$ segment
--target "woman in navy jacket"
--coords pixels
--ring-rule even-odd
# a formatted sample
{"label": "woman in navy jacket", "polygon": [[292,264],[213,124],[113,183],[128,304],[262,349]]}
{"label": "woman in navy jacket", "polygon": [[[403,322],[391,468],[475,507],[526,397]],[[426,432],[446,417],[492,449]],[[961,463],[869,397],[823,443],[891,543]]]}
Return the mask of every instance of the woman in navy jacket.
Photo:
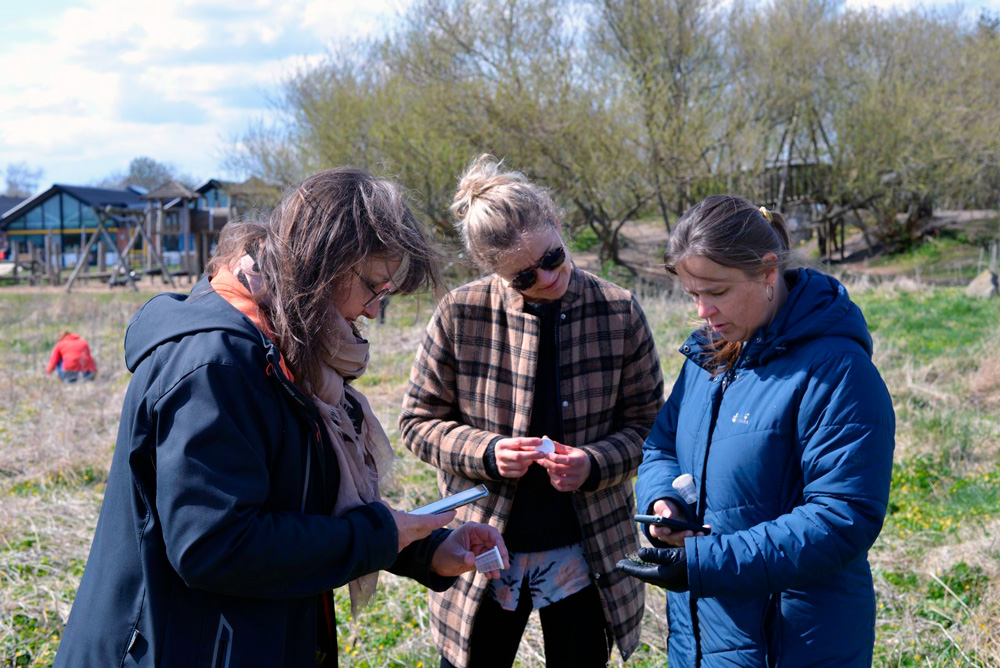
{"label": "woman in navy jacket", "polygon": [[[670,666],[870,666],[874,641],[875,599],[867,552],[879,534],[886,511],[894,445],[894,413],[887,389],[871,360],[872,344],[864,318],[839,281],[811,269],[787,269],[789,238],[782,217],[732,196],[712,196],[695,206],[679,220],[666,250],[666,265],[692,297],[705,324],[680,347],[687,359],[645,445],[637,483],[638,506],[646,512],[708,525],[710,532],[646,528],[655,547],[640,549],[639,559],[619,563],[623,571],[668,589]],[[671,483],[684,473],[693,477],[695,494],[689,504]]]}
{"label": "woman in navy jacket", "polygon": [[267,222],[234,222],[226,227],[207,276],[188,294],[153,297],[134,317],[125,336],[126,364],[134,374],[127,391],[106,493],[91,552],[55,662],[57,666],[309,666],[337,664],[331,588],[350,583],[352,604],[359,607],[371,596],[380,568],[411,576],[436,589],[448,588],[458,574],[472,569],[474,554],[503,543],[497,530],[481,524],[451,532],[441,529],[456,513],[423,517],[393,510],[379,500],[378,480],[392,451],[365,398],[349,382],[365,371],[368,349],[353,323],[362,315],[373,319],[383,298],[393,291],[411,292],[432,278],[432,252],[397,186],[350,167],[315,174],[290,192]]}

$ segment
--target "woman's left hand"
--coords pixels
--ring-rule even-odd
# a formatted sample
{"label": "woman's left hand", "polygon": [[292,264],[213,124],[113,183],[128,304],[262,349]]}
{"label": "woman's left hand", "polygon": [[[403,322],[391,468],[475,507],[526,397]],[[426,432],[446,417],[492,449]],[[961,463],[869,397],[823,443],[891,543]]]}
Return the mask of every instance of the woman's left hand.
{"label": "woman's left hand", "polygon": [[547,470],[551,485],[559,492],[569,492],[577,490],[589,477],[591,470],[591,462],[590,457],[584,450],[554,442],[555,452],[546,455],[544,459],[540,459],[536,463]]}
{"label": "woman's left hand", "polygon": [[[495,546],[499,548],[504,568],[509,567],[509,556],[501,534],[496,528],[482,523],[470,522],[464,524],[449,535],[438,547],[431,559],[431,569],[440,576],[453,577],[475,569],[475,557],[491,549]],[[500,571],[491,571],[483,574],[488,578],[493,579],[500,576]]]}

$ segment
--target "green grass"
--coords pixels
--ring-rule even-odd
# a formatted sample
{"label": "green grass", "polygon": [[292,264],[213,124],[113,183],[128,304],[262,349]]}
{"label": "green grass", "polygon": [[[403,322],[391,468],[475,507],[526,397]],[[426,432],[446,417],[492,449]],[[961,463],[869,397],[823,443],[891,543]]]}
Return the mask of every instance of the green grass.
{"label": "green grass", "polygon": [[931,239],[902,253],[871,261],[871,267],[885,267],[890,266],[899,271],[918,274],[924,280],[968,280],[975,276],[979,257],[979,246],[971,242],[963,236],[959,237],[943,237]]}
{"label": "green grass", "polygon": [[[990,585],[990,578],[982,568],[958,562],[942,574],[930,576],[910,571],[891,571],[876,573],[877,586],[890,588],[893,595],[880,597],[879,617],[887,621],[881,626],[882,635],[895,641],[876,645],[874,664],[899,667],[938,666],[987,666],[994,665],[988,656],[978,656],[974,650],[966,651],[953,641],[948,631],[968,620],[971,611],[979,606]],[[926,627],[938,629],[940,633],[918,638],[898,620],[917,619]]]}
{"label": "green grass", "polygon": [[921,547],[931,547],[944,544],[953,539],[960,528],[980,525],[983,521],[1000,516],[1000,463],[982,472],[961,473],[948,463],[944,457],[932,458],[921,456],[903,459],[895,464],[892,477],[890,501],[884,529],[885,534],[906,539],[918,534],[930,539],[922,542]]}
{"label": "green grass", "polygon": [[862,310],[872,334],[892,342],[894,349],[918,363],[924,363],[943,356],[955,355],[1000,331],[1000,299],[971,299],[966,297],[962,289],[945,287],[911,292],[883,291],[851,294]]}

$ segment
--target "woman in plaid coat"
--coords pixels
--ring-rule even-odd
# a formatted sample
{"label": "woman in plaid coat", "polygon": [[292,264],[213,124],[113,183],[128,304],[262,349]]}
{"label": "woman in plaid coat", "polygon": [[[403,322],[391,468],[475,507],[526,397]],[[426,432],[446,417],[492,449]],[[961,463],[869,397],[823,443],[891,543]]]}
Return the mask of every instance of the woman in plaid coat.
{"label": "woman in plaid coat", "polygon": [[663,402],[663,381],[653,339],[641,308],[629,292],[573,266],[563,239],[557,210],[547,192],[516,172],[503,172],[492,156],[481,156],[463,176],[452,206],[471,257],[492,274],[452,291],[439,303],[414,362],[400,420],[403,442],[417,456],[437,468],[441,494],[451,494],[485,482],[492,494],[460,510],[459,520],[490,523],[501,530],[511,554],[510,567],[495,584],[476,574],[466,574],[447,592],[431,595],[432,631],[445,668],[512,665],[531,609],[539,609],[548,666],[606,666],[615,642],[624,660],[637,648],[644,600],[643,585],[615,570],[616,561],[637,548],[632,480],[640,460],[642,444]]}

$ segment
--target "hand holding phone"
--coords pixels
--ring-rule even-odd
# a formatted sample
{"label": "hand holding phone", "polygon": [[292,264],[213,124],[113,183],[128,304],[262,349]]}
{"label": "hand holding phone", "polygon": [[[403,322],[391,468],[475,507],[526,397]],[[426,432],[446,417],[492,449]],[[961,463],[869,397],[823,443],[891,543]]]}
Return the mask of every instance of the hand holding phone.
{"label": "hand holding phone", "polygon": [[654,515],[635,515],[633,519],[637,522],[658,526],[666,527],[672,530],[682,531],[686,530],[707,535],[711,534],[710,527],[684,521],[669,517],[665,517]]}
{"label": "hand holding phone", "polygon": [[409,511],[410,514],[421,515],[429,515],[442,513],[458,508],[484,496],[488,495],[489,491],[485,485],[480,484],[475,487],[444,498],[413,510]]}

